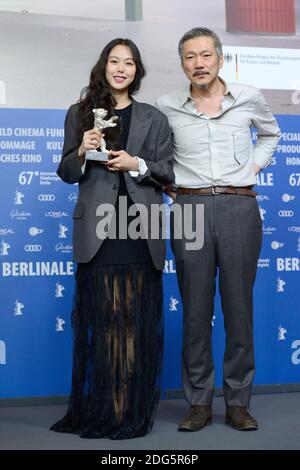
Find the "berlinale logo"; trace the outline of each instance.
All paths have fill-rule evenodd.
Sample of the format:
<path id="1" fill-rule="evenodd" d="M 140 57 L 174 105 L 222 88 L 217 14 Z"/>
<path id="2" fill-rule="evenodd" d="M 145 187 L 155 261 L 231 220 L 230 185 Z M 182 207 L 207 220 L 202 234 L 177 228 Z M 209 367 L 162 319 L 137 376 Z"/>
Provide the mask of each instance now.
<path id="1" fill-rule="evenodd" d="M 287 330 L 285 328 L 280 325 L 278 329 L 278 339 L 279 341 L 283 341 L 286 340 L 285 334 L 286 336 Z"/>
<path id="2" fill-rule="evenodd" d="M 65 320 L 64 319 L 59 317 L 58 315 L 56 318 L 56 325 L 55 329 L 57 333 L 58 332 L 64 331 L 63 325 L 65 324 Z"/>
<path id="3" fill-rule="evenodd" d="M 65 289 L 65 287 L 61 284 L 57 282 L 55 288 L 55 298 L 59 298 L 63 297 L 63 292 Z"/>
<path id="4" fill-rule="evenodd" d="M 172 296 L 171 295 L 169 302 L 169 311 L 177 311 L 177 304 L 180 302 L 177 299 Z"/>
<path id="5" fill-rule="evenodd" d="M 9 255 L 9 251 L 8 250 L 12 247 L 4 240 L 1 241 L 0 250 L 0 256 L 7 256 Z"/>

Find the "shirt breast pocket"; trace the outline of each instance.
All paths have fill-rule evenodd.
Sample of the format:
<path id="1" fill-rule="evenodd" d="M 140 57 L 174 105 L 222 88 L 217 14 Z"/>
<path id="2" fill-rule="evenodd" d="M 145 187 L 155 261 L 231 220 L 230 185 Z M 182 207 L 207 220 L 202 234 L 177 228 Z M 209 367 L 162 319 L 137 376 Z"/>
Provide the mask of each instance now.
<path id="1" fill-rule="evenodd" d="M 250 159 L 252 158 L 252 142 L 249 130 L 240 130 L 242 131 L 237 131 L 232 134 L 232 138 L 233 150 L 234 159 L 238 165 L 242 165 L 246 163 Z"/>

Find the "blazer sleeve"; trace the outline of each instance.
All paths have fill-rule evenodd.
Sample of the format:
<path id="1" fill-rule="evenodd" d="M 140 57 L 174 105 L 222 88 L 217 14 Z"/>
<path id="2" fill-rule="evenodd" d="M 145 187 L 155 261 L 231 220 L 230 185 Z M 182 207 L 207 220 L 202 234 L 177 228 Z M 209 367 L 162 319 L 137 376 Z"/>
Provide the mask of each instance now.
<path id="1" fill-rule="evenodd" d="M 170 128 L 166 117 L 161 113 L 161 119 L 159 122 L 159 131 L 156 142 L 155 154 L 153 160 L 145 159 L 141 153 L 140 157 L 144 159 L 148 169 L 143 175 L 139 175 L 134 179 L 139 183 L 149 183 L 159 187 L 165 186 L 174 182 L 175 178 L 173 170 L 173 147 Z"/>
<path id="2" fill-rule="evenodd" d="M 77 183 L 83 175 L 81 168 L 82 164 L 78 156 L 78 149 L 80 145 L 80 140 L 77 133 L 77 121 L 76 117 L 77 105 L 72 105 L 69 109 L 66 115 L 64 128 L 65 132 L 64 143 L 62 153 L 62 158 L 58 168 L 57 173 L 64 182 L 72 184 Z"/>

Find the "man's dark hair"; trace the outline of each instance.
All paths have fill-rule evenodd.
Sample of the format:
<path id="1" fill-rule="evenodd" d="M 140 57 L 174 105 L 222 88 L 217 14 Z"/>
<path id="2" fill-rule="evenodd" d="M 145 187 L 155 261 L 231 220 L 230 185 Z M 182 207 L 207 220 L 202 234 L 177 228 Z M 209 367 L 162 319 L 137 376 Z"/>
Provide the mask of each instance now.
<path id="1" fill-rule="evenodd" d="M 213 39 L 214 45 L 214 46 L 219 57 L 222 55 L 222 44 L 219 38 L 215 32 L 207 28 L 201 27 L 196 27 L 186 32 L 179 41 L 178 50 L 181 61 L 182 63 L 183 61 L 183 46 L 185 42 L 191 39 L 192 39 L 205 36 L 207 37 L 211 37 Z"/>

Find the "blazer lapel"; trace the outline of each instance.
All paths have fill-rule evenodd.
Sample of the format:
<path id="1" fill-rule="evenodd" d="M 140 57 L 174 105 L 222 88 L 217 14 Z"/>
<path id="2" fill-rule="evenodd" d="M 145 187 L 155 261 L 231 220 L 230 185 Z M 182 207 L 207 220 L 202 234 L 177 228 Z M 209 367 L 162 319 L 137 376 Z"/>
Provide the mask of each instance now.
<path id="1" fill-rule="evenodd" d="M 133 100 L 132 103 L 132 111 L 130 127 L 129 133 L 126 150 L 130 155 L 134 156 L 138 155 L 141 148 L 147 135 L 151 125 L 151 118 L 149 115 L 148 111 L 144 105 Z"/>

